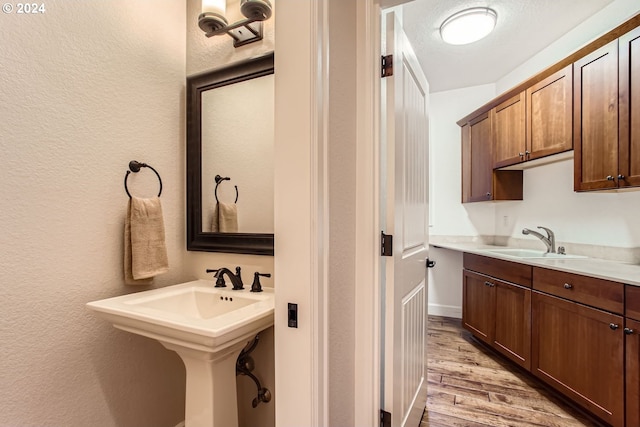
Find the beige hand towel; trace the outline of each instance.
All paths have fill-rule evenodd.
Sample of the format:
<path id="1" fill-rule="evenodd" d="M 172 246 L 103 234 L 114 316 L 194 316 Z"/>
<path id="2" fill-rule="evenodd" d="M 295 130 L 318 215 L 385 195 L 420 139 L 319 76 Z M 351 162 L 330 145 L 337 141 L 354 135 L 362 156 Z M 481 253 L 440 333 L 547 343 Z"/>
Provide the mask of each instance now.
<path id="1" fill-rule="evenodd" d="M 125 284 L 150 284 L 154 276 L 168 271 L 168 260 L 165 242 L 165 236 L 161 203 L 159 198 L 145 199 L 133 197 L 129 200 L 125 222 L 125 249 L 124 254 Z"/>
<path id="2" fill-rule="evenodd" d="M 218 202 L 214 207 L 212 222 L 212 232 L 238 232 L 238 226 L 237 205 L 235 204 Z"/>

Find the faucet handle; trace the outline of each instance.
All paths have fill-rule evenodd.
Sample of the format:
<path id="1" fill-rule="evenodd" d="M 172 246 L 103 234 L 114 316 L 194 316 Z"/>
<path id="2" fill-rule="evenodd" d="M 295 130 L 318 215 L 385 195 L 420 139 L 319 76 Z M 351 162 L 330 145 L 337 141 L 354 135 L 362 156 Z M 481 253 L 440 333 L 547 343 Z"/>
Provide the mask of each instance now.
<path id="1" fill-rule="evenodd" d="M 216 278 L 216 283 L 215 287 L 217 288 L 222 287 L 226 287 L 226 283 L 223 275 L 217 273 L 222 269 L 206 269 L 206 273 L 214 273 L 214 277 Z"/>
<path id="2" fill-rule="evenodd" d="M 253 283 L 251 288 L 251 292 L 262 292 L 262 287 L 260 281 L 260 276 L 265 277 L 271 277 L 271 274 L 267 273 L 263 273 L 255 272 L 254 274 L 254 278 Z"/>

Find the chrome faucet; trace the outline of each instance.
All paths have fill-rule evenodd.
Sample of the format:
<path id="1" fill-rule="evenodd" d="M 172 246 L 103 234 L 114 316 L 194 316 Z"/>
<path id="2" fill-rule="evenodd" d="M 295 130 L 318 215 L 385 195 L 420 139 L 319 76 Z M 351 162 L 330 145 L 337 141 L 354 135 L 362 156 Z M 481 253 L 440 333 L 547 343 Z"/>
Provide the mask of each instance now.
<path id="1" fill-rule="evenodd" d="M 556 253 L 555 246 L 555 236 L 553 232 L 549 228 L 538 226 L 537 228 L 544 230 L 547 234 L 546 238 L 541 233 L 525 228 L 522 230 L 522 234 L 526 235 L 530 234 L 538 238 L 546 245 L 547 249 L 547 253 Z"/>
<path id="2" fill-rule="evenodd" d="M 241 269 L 238 265 L 235 270 L 237 270 L 235 274 L 225 267 L 218 269 L 207 269 L 206 272 L 209 273 L 215 273 L 214 277 L 217 278 L 215 287 L 226 287 L 224 276 L 226 275 L 230 280 L 234 290 L 240 290 L 244 289 L 242 280 L 241 275 Z"/>

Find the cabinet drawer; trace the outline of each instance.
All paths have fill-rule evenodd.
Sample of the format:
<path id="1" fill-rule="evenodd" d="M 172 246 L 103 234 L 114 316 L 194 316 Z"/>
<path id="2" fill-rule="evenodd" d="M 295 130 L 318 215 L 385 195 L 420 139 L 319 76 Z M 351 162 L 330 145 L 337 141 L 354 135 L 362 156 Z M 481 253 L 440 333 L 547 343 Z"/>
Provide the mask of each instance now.
<path id="1" fill-rule="evenodd" d="M 636 320 L 640 321 L 640 287 L 636 286 L 626 285 L 625 296 L 626 307 L 625 312 L 626 316 Z"/>
<path id="2" fill-rule="evenodd" d="M 532 267 L 527 265 L 469 253 L 464 253 L 463 258 L 463 263 L 465 269 L 474 271 L 494 277 L 526 287 L 531 287 Z"/>
<path id="3" fill-rule="evenodd" d="M 624 284 L 591 277 L 536 267 L 533 267 L 533 288 L 540 291 L 615 313 L 622 314 L 624 310 Z"/>

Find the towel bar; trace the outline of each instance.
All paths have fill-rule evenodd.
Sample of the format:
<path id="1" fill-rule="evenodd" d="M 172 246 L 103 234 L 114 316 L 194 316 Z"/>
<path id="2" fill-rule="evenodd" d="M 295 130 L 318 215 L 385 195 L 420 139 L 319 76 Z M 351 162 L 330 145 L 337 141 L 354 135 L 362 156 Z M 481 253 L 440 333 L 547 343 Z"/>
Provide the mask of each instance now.
<path id="1" fill-rule="evenodd" d="M 127 170 L 125 175 L 124 182 L 125 190 L 130 199 L 132 197 L 128 189 L 127 182 L 128 177 L 131 172 L 138 173 L 142 167 L 147 167 L 155 173 L 158 178 L 160 187 L 158 197 L 160 197 L 162 190 L 162 181 L 160 176 L 158 172 L 152 166 L 133 160 L 129 162 L 129 170 Z"/>
<path id="2" fill-rule="evenodd" d="M 214 190 L 216 202 L 219 202 L 217 194 L 218 187 L 222 181 L 229 180 L 230 180 L 230 177 L 221 177 L 220 175 L 216 175 L 215 178 L 216 185 L 215 188 L 215 192 Z M 237 203 L 238 197 L 238 188 L 235 184 L 236 196 L 234 203 Z"/>

